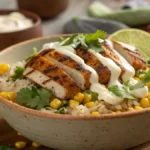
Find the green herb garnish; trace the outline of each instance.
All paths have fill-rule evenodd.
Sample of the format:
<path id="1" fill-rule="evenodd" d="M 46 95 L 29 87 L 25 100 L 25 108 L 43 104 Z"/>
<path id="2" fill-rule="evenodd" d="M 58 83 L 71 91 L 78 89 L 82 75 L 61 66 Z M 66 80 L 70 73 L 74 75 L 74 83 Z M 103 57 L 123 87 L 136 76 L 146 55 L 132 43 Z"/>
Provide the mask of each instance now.
<path id="1" fill-rule="evenodd" d="M 66 114 L 66 112 L 65 108 L 61 108 L 58 110 L 54 112 L 57 114 Z"/>
<path id="2" fill-rule="evenodd" d="M 76 47 L 80 46 L 84 49 L 86 50 L 88 49 L 92 49 L 96 51 L 97 52 L 101 52 L 105 50 L 101 47 L 100 41 L 99 43 L 98 39 L 101 38 L 99 39 L 104 39 L 106 35 L 106 33 L 105 32 L 101 30 L 97 30 L 95 33 L 91 34 L 74 34 L 70 37 L 69 38 L 65 38 L 61 39 L 61 45 L 70 45 L 74 48 L 78 48 Z"/>
<path id="3" fill-rule="evenodd" d="M 18 150 L 15 148 L 13 148 L 6 145 L 0 145 L 0 150 Z"/>
<path id="4" fill-rule="evenodd" d="M 87 93 L 92 96 L 92 101 L 94 101 L 98 100 L 98 94 L 94 92 L 91 92 L 90 90 L 86 90 L 83 92 Z"/>
<path id="5" fill-rule="evenodd" d="M 38 51 L 36 47 L 33 47 L 33 52 L 28 58 L 27 57 L 25 61 L 27 62 L 28 61 L 33 58 L 37 55 Z"/>
<path id="6" fill-rule="evenodd" d="M 11 77 L 13 81 L 17 81 L 15 80 L 19 79 L 23 78 L 23 73 L 25 69 L 24 67 L 18 66 L 17 66 L 15 71 L 13 75 Z"/>
<path id="7" fill-rule="evenodd" d="M 108 87 L 108 90 L 117 96 L 122 98 L 125 99 L 135 100 L 136 99 L 131 93 L 128 87 L 124 85 L 122 87 L 116 85 Z"/>
<path id="8" fill-rule="evenodd" d="M 20 90 L 17 94 L 16 99 L 16 103 L 17 103 L 24 106 L 35 109 L 40 110 L 40 109 L 45 107 L 48 106 L 49 106 L 49 101 L 52 95 L 52 92 L 50 91 L 45 90 L 47 89 L 42 88 L 38 89 L 40 88 L 32 87 L 31 89 L 27 88 L 24 88 Z"/>
<path id="9" fill-rule="evenodd" d="M 146 73 L 145 74 L 145 75 L 142 80 L 130 88 L 132 90 L 144 87 L 145 85 L 146 87 L 146 83 L 149 82 L 150 82 L 150 70 Z"/>

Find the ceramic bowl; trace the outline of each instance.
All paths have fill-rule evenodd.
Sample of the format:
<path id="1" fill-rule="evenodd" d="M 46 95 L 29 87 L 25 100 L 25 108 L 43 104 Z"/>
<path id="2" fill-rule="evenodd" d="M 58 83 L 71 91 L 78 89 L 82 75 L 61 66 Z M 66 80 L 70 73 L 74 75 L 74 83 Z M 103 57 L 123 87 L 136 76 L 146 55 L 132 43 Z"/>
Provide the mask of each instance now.
<path id="1" fill-rule="evenodd" d="M 137 145 L 141 144 L 150 140 L 150 129 L 149 131 L 150 123 L 150 108 L 139 111 L 129 112 L 117 114 L 112 114 L 96 116 L 74 116 L 68 115 L 52 114 L 45 112 L 38 111 L 23 107 L 4 99 L 0 97 L 0 114 L 15 130 L 19 132 L 30 140 L 35 141 L 45 146 L 52 148 L 63 150 L 124 150 Z M 8 48 L 1 52 L 0 53 L 0 63 L 9 63 L 11 64 L 24 59 L 30 54 L 32 53 L 32 47 L 36 47 L 41 50 L 42 45 L 45 43 L 57 40 L 59 36 L 54 36 L 52 37 L 45 37 L 32 40 L 24 42 Z"/>
<path id="2" fill-rule="evenodd" d="M 19 12 L 23 14 L 27 17 L 32 19 L 34 22 L 33 26 L 29 28 L 23 30 L 11 32 L 5 33 L 0 33 L 0 50 L 1 50 L 7 47 L 20 42 L 31 39 L 35 38 L 40 37 L 43 35 L 42 30 L 40 17 L 39 17 L 35 14 L 31 12 L 23 10 L 0 10 L 0 15 L 5 15 L 15 11 L 15 12 Z"/>
<path id="3" fill-rule="evenodd" d="M 46 18 L 55 17 L 61 13 L 67 8 L 69 1 L 70 0 L 42 0 L 42 3 L 41 0 L 17 0 L 19 9 L 22 9 L 31 11 L 37 14 L 42 18 Z"/>

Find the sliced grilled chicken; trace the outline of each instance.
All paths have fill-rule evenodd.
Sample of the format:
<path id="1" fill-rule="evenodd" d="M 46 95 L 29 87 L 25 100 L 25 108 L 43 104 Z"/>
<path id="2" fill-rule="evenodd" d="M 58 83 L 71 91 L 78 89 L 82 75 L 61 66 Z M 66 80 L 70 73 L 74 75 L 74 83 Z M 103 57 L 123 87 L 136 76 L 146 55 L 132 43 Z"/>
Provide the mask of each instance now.
<path id="1" fill-rule="evenodd" d="M 68 75 L 74 79 L 77 84 L 82 90 L 87 89 L 89 88 L 91 84 L 90 81 L 91 72 L 83 67 L 79 62 L 78 64 L 78 60 L 76 61 L 67 55 L 64 54 L 59 52 L 59 51 L 52 49 L 46 49 L 42 51 L 39 55 L 40 55 L 51 61 L 56 64 L 56 65 L 64 70 Z M 73 53 L 72 54 L 73 56 Z M 74 57 L 75 59 L 75 56 Z"/>
<path id="2" fill-rule="evenodd" d="M 104 40 L 102 43 L 103 47 L 105 50 L 105 51 L 101 53 L 106 57 L 109 57 L 121 68 L 122 72 L 121 76 L 120 76 L 123 81 L 124 82 L 125 82 L 130 79 L 135 75 L 135 71 L 133 67 L 127 61 L 121 54 L 116 51 L 113 45 L 113 42 L 109 40 Z"/>
<path id="3" fill-rule="evenodd" d="M 43 57 L 39 56 L 37 56 L 29 61 L 26 66 L 26 69 L 23 75 L 30 79 L 36 83 L 49 90 L 52 90 L 55 96 L 61 99 L 66 99 L 73 98 L 76 93 L 80 92 L 80 88 L 76 85 L 75 81 L 69 76 L 61 69 L 56 66 L 55 64 Z"/>
<path id="4" fill-rule="evenodd" d="M 137 51 L 135 48 L 129 45 L 122 43 L 114 41 L 113 40 L 113 44 L 115 49 L 116 50 L 130 63 L 136 70 L 141 69 L 146 69 L 147 67 L 147 65 L 145 61 Z"/>
<path id="5" fill-rule="evenodd" d="M 86 50 L 84 50 L 80 48 L 76 49 L 76 54 L 83 59 L 85 63 L 95 69 L 98 74 L 99 78 L 99 82 L 103 84 L 107 84 L 109 82 L 111 74 L 110 70 L 99 61 L 98 58 L 88 51 Z"/>
<path id="6" fill-rule="evenodd" d="M 122 62 L 118 56 L 116 55 L 112 49 L 111 44 L 110 46 L 110 42 L 109 44 L 105 39 L 101 44 L 103 49 L 105 50 L 100 53 L 100 54 L 104 56 L 105 57 L 112 59 L 121 69 L 122 73 L 121 71 L 121 75 L 125 72 L 125 68 L 123 67 Z"/>

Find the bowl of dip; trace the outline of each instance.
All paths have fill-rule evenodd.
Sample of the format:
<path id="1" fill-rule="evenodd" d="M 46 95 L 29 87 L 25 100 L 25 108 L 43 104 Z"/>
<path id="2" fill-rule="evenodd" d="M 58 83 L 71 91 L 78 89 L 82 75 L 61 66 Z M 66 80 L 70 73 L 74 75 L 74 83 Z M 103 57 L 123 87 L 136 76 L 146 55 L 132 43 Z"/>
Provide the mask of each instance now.
<path id="1" fill-rule="evenodd" d="M 1 43 L 0 46 L 0 50 L 2 50 L 7 47 L 20 42 L 31 39 L 35 38 L 40 37 L 42 36 L 42 32 L 41 21 L 39 17 L 35 14 L 31 12 L 23 10 L 0 10 L 0 39 Z"/>

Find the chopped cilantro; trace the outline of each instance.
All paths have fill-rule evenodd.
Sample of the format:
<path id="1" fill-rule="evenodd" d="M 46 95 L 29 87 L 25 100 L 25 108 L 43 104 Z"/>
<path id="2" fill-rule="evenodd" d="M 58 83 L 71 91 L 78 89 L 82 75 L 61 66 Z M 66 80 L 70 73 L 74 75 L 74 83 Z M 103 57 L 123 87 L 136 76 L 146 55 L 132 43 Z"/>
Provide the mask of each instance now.
<path id="1" fill-rule="evenodd" d="M 83 92 L 90 94 L 92 97 L 92 101 L 94 101 L 98 100 L 98 94 L 94 92 L 91 92 L 90 90 L 86 90 Z"/>
<path id="2" fill-rule="evenodd" d="M 132 90 L 144 87 L 148 81 L 149 83 L 150 81 L 150 70 L 146 73 L 145 74 L 142 80 L 133 86 L 131 87 L 131 91 Z"/>
<path id="3" fill-rule="evenodd" d="M 50 91 L 45 90 L 47 89 L 42 88 L 38 89 L 40 88 L 32 87 L 31 89 L 27 88 L 24 88 L 19 91 L 16 96 L 16 103 L 17 103 L 24 106 L 35 109 L 40 110 L 40 109 L 45 107 L 48 106 L 49 106 L 49 102 L 51 95 L 52 97 L 52 92 Z"/>
<path id="4" fill-rule="evenodd" d="M 128 87 L 124 85 L 121 87 L 120 87 L 116 85 L 108 87 L 109 92 L 110 91 L 117 96 L 122 98 L 125 99 L 135 100 L 136 99 L 131 93 Z"/>
<path id="5" fill-rule="evenodd" d="M 88 49 L 92 49 L 96 51 L 97 52 L 101 52 L 105 50 L 101 47 L 100 41 L 99 43 L 98 39 L 101 38 L 99 39 L 104 39 L 106 35 L 106 33 L 105 32 L 101 30 L 97 30 L 95 33 L 91 34 L 74 34 L 70 37 L 69 38 L 65 38 L 61 39 L 61 45 L 70 45 L 74 48 L 78 48 L 76 47 L 80 46 L 84 49 L 86 50 Z"/>
<path id="6" fill-rule="evenodd" d="M 26 62 L 33 58 L 37 55 L 38 51 L 36 47 L 33 47 L 33 52 L 27 59 L 26 57 Z"/>
<path id="7" fill-rule="evenodd" d="M 66 114 L 66 109 L 64 108 L 60 108 L 60 109 L 54 112 L 57 114 Z"/>
<path id="8" fill-rule="evenodd" d="M 61 107 L 68 106 L 69 102 L 66 100 L 62 100 L 62 102 Z"/>
<path id="9" fill-rule="evenodd" d="M 24 67 L 18 66 L 17 66 L 15 71 L 13 75 L 11 77 L 13 81 L 17 81 L 15 80 L 19 79 L 23 78 L 23 73 L 25 69 Z"/>

